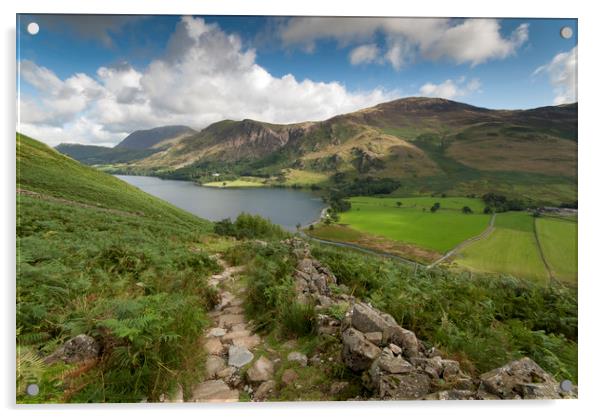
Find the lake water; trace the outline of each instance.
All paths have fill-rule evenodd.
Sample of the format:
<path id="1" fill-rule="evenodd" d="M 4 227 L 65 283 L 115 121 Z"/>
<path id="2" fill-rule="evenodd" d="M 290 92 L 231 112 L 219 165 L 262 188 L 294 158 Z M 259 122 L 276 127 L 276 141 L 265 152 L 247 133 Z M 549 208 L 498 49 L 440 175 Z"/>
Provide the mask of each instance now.
<path id="1" fill-rule="evenodd" d="M 308 192 L 299 190 L 276 188 L 219 188 L 203 187 L 189 181 L 165 180 L 154 177 L 141 176 L 117 175 L 117 177 L 137 187 L 145 192 L 169 202 L 174 205 L 198 216 L 213 221 L 229 218 L 233 220 L 242 212 L 259 215 L 289 230 L 295 230 L 298 222 L 304 226 L 319 218 L 321 212 L 325 205 L 320 198 Z"/>

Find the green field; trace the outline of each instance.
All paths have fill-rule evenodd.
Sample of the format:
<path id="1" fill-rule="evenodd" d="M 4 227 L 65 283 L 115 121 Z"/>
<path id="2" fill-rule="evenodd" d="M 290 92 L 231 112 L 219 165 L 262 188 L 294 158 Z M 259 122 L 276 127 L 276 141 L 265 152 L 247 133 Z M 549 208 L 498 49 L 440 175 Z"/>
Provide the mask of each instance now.
<path id="1" fill-rule="evenodd" d="M 256 180 L 242 179 L 237 179 L 235 180 L 222 181 L 218 181 L 203 183 L 202 185 L 206 187 L 227 188 L 239 188 L 260 187 L 265 187 L 265 185 L 259 181 L 261 179 Z"/>
<path id="2" fill-rule="evenodd" d="M 575 284 L 577 283 L 577 220 L 544 217 L 536 218 L 536 224 L 537 232 L 541 245 L 544 256 L 552 271 L 554 277 L 564 282 Z"/>
<path id="3" fill-rule="evenodd" d="M 460 266 L 477 271 L 509 274 L 519 277 L 534 279 L 544 282 L 548 280 L 548 274 L 538 249 L 533 226 L 533 217 L 525 212 L 507 212 L 496 215 L 495 229 L 491 235 L 468 246 L 459 253 L 453 262 Z"/>
<path id="4" fill-rule="evenodd" d="M 482 213 L 484 203 L 478 199 L 455 197 L 438 198 L 428 197 L 398 198 L 354 197 L 349 199 L 352 205 L 351 211 L 342 213 L 340 223 L 358 231 L 381 236 L 398 241 L 443 253 L 469 238 L 480 234 L 487 226 L 490 216 Z M 435 213 L 430 213 L 430 207 L 436 202 L 440 202 L 441 208 Z M 461 210 L 466 205 L 473 210 L 474 214 L 464 214 Z M 397 202 L 401 202 L 401 206 L 397 207 Z"/>

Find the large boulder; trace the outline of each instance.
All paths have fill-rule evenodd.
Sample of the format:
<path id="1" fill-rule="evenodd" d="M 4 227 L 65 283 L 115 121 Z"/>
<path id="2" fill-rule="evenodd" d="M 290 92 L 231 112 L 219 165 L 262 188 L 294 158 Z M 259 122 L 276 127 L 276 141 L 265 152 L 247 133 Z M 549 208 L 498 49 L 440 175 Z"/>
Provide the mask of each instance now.
<path id="1" fill-rule="evenodd" d="M 100 351 L 100 346 L 93 337 L 83 334 L 81 334 L 68 340 L 59 348 L 49 356 L 45 358 L 45 363 L 50 364 L 62 361 L 69 364 L 77 363 L 97 358 Z"/>
<path id="2" fill-rule="evenodd" d="M 479 397 L 484 398 L 491 398 L 488 394 L 499 399 L 554 399 L 561 398 L 559 391 L 559 383 L 549 374 L 542 369 L 539 365 L 529 358 L 525 357 L 519 360 L 513 361 L 501 367 L 480 375 Z"/>
<path id="3" fill-rule="evenodd" d="M 380 355 L 381 351 L 379 347 L 370 342 L 361 332 L 353 328 L 349 328 L 342 333 L 343 347 L 342 357 L 345 364 L 354 371 L 360 371 L 368 369 L 376 358 Z"/>
<path id="4" fill-rule="evenodd" d="M 358 330 L 364 333 L 383 332 L 389 327 L 397 325 L 394 319 L 389 314 L 384 314 L 364 303 L 357 303 L 353 306 L 353 310 L 351 320 L 351 325 Z"/>

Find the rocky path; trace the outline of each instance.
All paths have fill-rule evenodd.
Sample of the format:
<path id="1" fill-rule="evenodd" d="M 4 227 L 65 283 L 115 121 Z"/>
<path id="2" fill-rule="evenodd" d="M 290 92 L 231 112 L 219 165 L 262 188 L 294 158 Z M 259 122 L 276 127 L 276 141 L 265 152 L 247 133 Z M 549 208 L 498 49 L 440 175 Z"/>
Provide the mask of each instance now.
<path id="1" fill-rule="evenodd" d="M 224 268 L 223 272 L 211 277 L 209 284 L 218 290 L 220 303 L 208 314 L 213 322 L 213 326 L 209 328 L 200 342 L 204 347 L 207 354 L 205 380 L 192 389 L 191 402 L 237 402 L 240 396 L 239 389 L 242 384 L 240 369 L 252 362 L 255 357 L 253 351 L 261 342 L 261 338 L 252 332 L 251 324 L 245 318 L 242 305 L 244 289 L 237 277 L 243 268 L 229 266 L 220 257 L 219 262 Z"/>

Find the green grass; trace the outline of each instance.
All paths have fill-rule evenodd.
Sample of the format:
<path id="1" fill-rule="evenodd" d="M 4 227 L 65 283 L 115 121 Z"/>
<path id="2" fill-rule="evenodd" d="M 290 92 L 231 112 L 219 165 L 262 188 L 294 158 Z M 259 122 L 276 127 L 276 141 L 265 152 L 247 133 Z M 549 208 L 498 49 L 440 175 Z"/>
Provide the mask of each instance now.
<path id="1" fill-rule="evenodd" d="M 440 252 L 446 252 L 465 240 L 482 232 L 487 226 L 490 216 L 482 214 L 483 202 L 477 199 L 449 197 L 445 198 L 418 197 L 412 198 L 393 198 L 355 197 L 350 199 L 352 206 L 350 211 L 342 213 L 340 223 L 345 224 L 358 231 L 381 236 L 397 241 L 415 245 L 423 248 Z M 439 202 L 442 207 L 435 213 L 431 213 L 430 208 L 435 202 Z M 462 206 L 469 206 L 475 213 L 467 215 L 461 212 Z M 403 203 L 399 208 L 395 202 Z"/>
<path id="2" fill-rule="evenodd" d="M 476 271 L 510 274 L 517 277 L 533 279 L 543 283 L 547 282 L 548 276 L 545 266 L 538 250 L 533 227 L 533 217 L 525 212 L 509 212 L 496 215 L 495 230 L 487 237 L 468 246 L 459 253 L 454 261 L 458 265 Z"/>
<path id="3" fill-rule="evenodd" d="M 577 224 L 576 220 L 554 218 L 544 217 L 536 218 L 536 226 L 538 235 L 544 256 L 550 267 L 554 276 L 561 281 L 571 284 L 577 284 Z"/>

